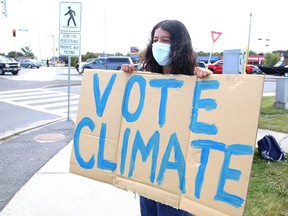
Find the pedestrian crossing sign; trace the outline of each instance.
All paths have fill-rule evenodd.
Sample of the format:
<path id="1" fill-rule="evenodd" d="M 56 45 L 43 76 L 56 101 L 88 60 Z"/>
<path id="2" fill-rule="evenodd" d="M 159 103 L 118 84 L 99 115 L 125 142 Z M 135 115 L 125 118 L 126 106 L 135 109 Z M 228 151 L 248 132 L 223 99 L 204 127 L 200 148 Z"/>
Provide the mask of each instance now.
<path id="1" fill-rule="evenodd" d="M 79 2 L 60 2 L 60 7 L 59 13 L 60 11 L 59 18 L 59 29 L 60 31 L 73 32 L 80 32 L 81 30 L 81 18 L 82 4 Z"/>

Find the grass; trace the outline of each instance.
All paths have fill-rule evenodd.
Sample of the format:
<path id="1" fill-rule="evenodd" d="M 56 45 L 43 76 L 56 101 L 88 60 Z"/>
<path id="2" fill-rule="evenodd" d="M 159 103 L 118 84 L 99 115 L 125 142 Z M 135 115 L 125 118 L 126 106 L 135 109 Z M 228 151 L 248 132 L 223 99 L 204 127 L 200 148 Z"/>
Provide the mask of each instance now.
<path id="1" fill-rule="evenodd" d="M 288 216 L 288 161 L 287 159 L 281 162 L 270 162 L 270 163 L 262 158 L 256 149 L 254 156 L 251 174 L 245 211 L 245 216 Z M 274 109 L 273 105 L 275 97 L 263 97 L 262 99 L 259 123 L 259 128 L 271 130 L 286 133 L 288 134 L 288 110 L 282 109 Z"/>
<path id="2" fill-rule="evenodd" d="M 274 110 L 273 105 L 275 98 L 274 96 L 271 96 L 267 97 L 262 97 L 262 101 L 261 106 L 259 124 L 259 128 L 271 130 L 288 134 L 288 123 L 287 125 L 288 119 L 288 109 L 275 109 Z"/>

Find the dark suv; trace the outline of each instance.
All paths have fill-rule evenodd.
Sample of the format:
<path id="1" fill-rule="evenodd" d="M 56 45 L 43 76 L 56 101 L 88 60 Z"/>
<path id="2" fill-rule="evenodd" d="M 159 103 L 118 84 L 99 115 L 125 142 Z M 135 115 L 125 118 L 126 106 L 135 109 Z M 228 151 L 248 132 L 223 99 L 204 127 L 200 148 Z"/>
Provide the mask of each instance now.
<path id="1" fill-rule="evenodd" d="M 120 70 L 122 64 L 133 64 L 133 62 L 131 58 L 126 56 L 110 56 L 108 57 L 100 57 L 90 62 L 86 63 L 82 65 L 79 71 L 81 73 L 83 73 L 85 69 L 94 69 L 113 70 Z"/>
<path id="2" fill-rule="evenodd" d="M 20 67 L 20 63 L 19 63 L 14 60 L 1 55 L 0 56 L 0 75 L 4 75 L 6 71 L 7 72 L 11 72 L 13 75 L 17 75 L 21 68 Z"/>

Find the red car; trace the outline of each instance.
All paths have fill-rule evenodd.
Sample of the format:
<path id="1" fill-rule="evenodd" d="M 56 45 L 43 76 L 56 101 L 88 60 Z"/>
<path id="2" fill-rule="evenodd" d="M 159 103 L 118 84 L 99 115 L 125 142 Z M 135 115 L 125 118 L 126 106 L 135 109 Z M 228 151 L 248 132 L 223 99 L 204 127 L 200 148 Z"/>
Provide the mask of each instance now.
<path id="1" fill-rule="evenodd" d="M 222 74 L 223 66 L 223 60 L 218 60 L 220 61 L 217 61 L 211 64 L 208 64 L 208 69 L 212 71 L 215 74 Z M 253 69 L 252 65 L 246 65 L 246 73 L 248 74 L 252 74 Z"/>

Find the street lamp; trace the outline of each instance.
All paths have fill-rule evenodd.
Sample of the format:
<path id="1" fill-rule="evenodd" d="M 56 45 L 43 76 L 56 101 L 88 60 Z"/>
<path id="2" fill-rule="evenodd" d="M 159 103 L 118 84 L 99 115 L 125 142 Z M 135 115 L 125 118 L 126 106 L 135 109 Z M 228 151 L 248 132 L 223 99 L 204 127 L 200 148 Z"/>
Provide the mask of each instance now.
<path id="1" fill-rule="evenodd" d="M 49 34 L 43 34 L 41 35 L 52 37 L 53 39 L 53 61 L 55 64 L 55 38 L 53 33 L 53 35 Z M 39 32 L 39 34 L 40 34 L 40 33 Z"/>
<path id="2" fill-rule="evenodd" d="M 262 38 L 258 38 L 258 41 L 264 41 L 265 42 L 265 46 L 268 47 L 269 47 L 270 39 L 267 39 L 263 40 Z"/>
<path id="3" fill-rule="evenodd" d="M 262 38 L 258 38 L 258 42 L 259 41 L 263 42 L 261 41 L 265 42 L 265 46 L 268 47 L 269 47 L 269 45 L 270 39 L 267 39 L 263 40 Z M 265 51 L 264 49 L 262 53 L 263 57 L 263 62 L 264 64 L 264 51 Z M 259 65 L 261 65 L 262 63 L 260 57 L 259 58 Z M 261 52 L 258 52 L 259 55 Z M 262 43 L 261 44 L 262 46 Z"/>
<path id="4" fill-rule="evenodd" d="M 53 38 L 53 60 L 55 63 L 55 38 L 54 34 L 45 34 L 38 32 L 39 38 L 39 50 L 40 54 L 39 52 L 40 56 L 39 55 L 41 61 L 41 48 L 40 35 L 48 36 Z M 27 29 L 18 29 L 19 31 L 24 32 L 31 32 Z"/>

